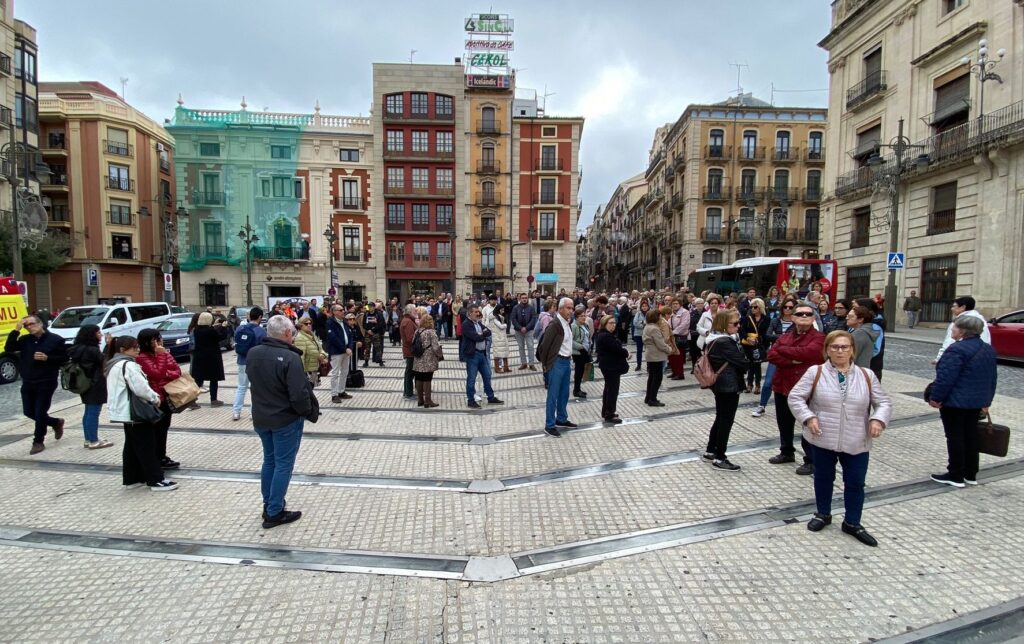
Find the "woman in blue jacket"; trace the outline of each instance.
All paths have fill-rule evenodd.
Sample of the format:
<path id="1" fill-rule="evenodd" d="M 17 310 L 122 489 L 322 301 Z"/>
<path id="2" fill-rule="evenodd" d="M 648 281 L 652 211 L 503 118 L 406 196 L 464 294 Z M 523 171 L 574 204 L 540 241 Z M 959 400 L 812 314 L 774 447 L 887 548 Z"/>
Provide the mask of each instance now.
<path id="1" fill-rule="evenodd" d="M 931 475 L 933 481 L 959 488 L 977 484 L 976 478 L 979 467 L 979 449 L 976 429 L 980 412 L 990 406 L 995 395 L 997 376 L 995 350 L 979 338 L 985 329 L 985 321 L 975 317 L 961 316 L 954 321 L 952 335 L 954 342 L 942 355 L 936 367 L 936 377 L 929 392 L 928 401 L 932 407 L 939 408 L 946 438 L 949 462 L 947 473 Z"/>

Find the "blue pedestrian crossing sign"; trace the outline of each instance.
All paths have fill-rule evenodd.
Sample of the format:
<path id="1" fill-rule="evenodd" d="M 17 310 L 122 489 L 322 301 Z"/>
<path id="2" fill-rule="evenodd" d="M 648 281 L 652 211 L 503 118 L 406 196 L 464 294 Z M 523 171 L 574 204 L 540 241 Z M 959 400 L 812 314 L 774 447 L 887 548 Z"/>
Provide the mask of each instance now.
<path id="1" fill-rule="evenodd" d="M 889 252 L 887 258 L 887 269 L 890 270 L 903 269 L 905 266 L 905 254 L 900 252 Z"/>

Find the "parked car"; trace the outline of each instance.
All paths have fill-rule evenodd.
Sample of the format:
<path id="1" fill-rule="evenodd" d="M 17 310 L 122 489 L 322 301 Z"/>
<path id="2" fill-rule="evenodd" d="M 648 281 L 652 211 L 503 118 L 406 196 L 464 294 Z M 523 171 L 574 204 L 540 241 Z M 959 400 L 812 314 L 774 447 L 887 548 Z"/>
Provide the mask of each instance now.
<path id="1" fill-rule="evenodd" d="M 167 319 L 159 323 L 155 328 L 160 332 L 164 346 L 177 361 L 186 361 L 190 359 L 190 353 L 192 349 L 192 341 L 188 332 L 188 328 L 192 317 L 191 313 L 173 314 Z"/>
<path id="2" fill-rule="evenodd" d="M 989 320 L 988 328 L 991 335 L 992 345 L 999 358 L 1017 361 L 1024 361 L 1024 310 L 1018 310 Z"/>
<path id="3" fill-rule="evenodd" d="M 238 306 L 236 307 L 231 307 L 228 317 L 230 323 L 233 329 L 237 329 L 240 324 L 247 321 L 249 312 L 253 307 L 249 306 Z M 266 309 L 264 309 L 264 315 L 260 325 L 265 328 L 267 323 L 268 318 L 266 313 Z"/>
<path id="4" fill-rule="evenodd" d="M 145 302 L 141 303 L 126 303 L 107 305 L 90 305 L 65 308 L 49 325 L 49 330 L 65 339 L 66 344 L 71 345 L 81 326 L 85 324 L 95 324 L 99 326 L 104 335 L 109 334 L 115 336 L 129 335 L 134 336 L 143 328 L 151 328 L 171 316 L 170 306 L 164 302 Z"/>

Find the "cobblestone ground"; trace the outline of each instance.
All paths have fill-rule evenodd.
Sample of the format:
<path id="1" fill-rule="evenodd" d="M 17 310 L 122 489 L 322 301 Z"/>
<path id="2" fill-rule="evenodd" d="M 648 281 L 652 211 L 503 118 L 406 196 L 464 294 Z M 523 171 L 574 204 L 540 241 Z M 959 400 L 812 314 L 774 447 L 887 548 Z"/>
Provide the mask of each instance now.
<path id="1" fill-rule="evenodd" d="M 332 405 L 326 383 L 316 390 L 325 416 L 307 426 L 287 504 L 305 513 L 298 523 L 266 531 L 260 527 L 259 467 L 262 454 L 247 412 L 235 423 L 228 405 L 175 416 L 168 451 L 183 464 L 179 490 L 166 494 L 120 488 L 122 430 L 102 418 L 101 434 L 117 442 L 115 449 L 88 451 L 81 446 L 81 406 L 68 397 L 55 404 L 54 414 L 69 419 L 64 439 L 29 458 L 31 426 L 12 410 L 0 426 L 0 574 L 4 582 L 0 635 L 2 641 L 291 641 L 486 642 L 867 641 L 894 636 L 1024 596 L 1024 540 L 1019 509 L 1024 505 L 1024 441 L 1017 430 L 1024 415 L 1019 367 L 1005 367 L 993 414 L 1016 430 L 1006 459 L 983 456 L 982 485 L 962 490 L 942 489 L 925 481 L 946 464 L 944 440 L 937 414 L 921 401 L 933 347 L 918 341 L 892 340 L 884 386 L 894 397 L 896 423 L 875 443 L 868 480 L 871 491 L 863 522 L 881 542 L 876 550 L 861 545 L 832 526 L 815 535 L 804 528 L 813 495 L 810 479 L 766 461 L 778 449 L 774 417 L 751 418 L 754 396 L 744 396 L 731 440 L 739 474 L 717 473 L 699 459 L 713 416 L 713 398 L 690 381 L 666 383 L 659 410 L 642 404 L 645 373 L 624 377 L 619 410 L 627 422 L 615 428 L 599 424 L 601 378 L 584 386 L 591 396 L 570 404 L 570 418 L 582 426 L 559 440 L 543 437 L 544 391 L 539 373 L 518 370 L 494 378 L 504 406 L 466 409 L 464 369 L 450 358 L 434 379 L 438 410 L 422 411 L 401 396 L 402 360 L 388 347 L 386 368 L 366 368 L 367 386 L 342 405 Z M 226 354 L 222 400 L 232 400 L 236 375 L 233 354 Z M 16 398 L 17 385 L 2 388 L 0 399 Z"/>

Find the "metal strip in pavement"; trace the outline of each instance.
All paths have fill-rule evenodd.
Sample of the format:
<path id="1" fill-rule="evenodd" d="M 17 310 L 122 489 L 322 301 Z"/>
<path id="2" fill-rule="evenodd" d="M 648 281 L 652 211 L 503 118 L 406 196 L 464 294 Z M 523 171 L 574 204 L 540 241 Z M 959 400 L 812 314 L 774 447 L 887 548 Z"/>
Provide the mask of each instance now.
<path id="1" fill-rule="evenodd" d="M 310 473 L 295 473 L 291 480 L 293 484 L 336 487 L 375 488 L 478 493 L 485 494 L 544 484 L 683 463 L 699 460 L 702 453 L 693 449 L 660 455 L 607 462 L 501 479 L 472 480 L 434 479 L 361 475 L 337 475 Z M 121 473 L 121 465 L 28 459 L 0 458 L 0 466 L 39 470 L 112 474 Z M 183 468 L 175 471 L 174 478 L 259 483 L 260 472 L 251 471 L 198 468 Z M 778 445 L 777 438 L 767 438 L 731 446 L 730 454 L 752 452 Z M 894 420 L 889 427 L 906 426 L 926 422 L 937 415 L 928 413 Z M 570 431 L 587 431 L 588 427 L 584 426 Z M 603 426 L 595 423 L 590 429 Z"/>
<path id="2" fill-rule="evenodd" d="M 876 640 L 877 644 L 951 644 L 969 641 L 976 644 L 982 644 L 1021 641 L 1024 630 L 1024 598 L 1018 598 L 1001 604 L 959 616 L 951 620 L 937 623 L 883 640 Z"/>
<path id="3" fill-rule="evenodd" d="M 780 527 L 805 520 L 814 510 L 814 500 L 810 499 L 778 507 L 767 508 L 545 548 L 493 556 L 432 555 L 267 546 L 178 539 L 34 529 L 16 526 L 0 526 L 0 545 L 118 556 L 319 571 L 367 573 L 484 582 L 493 582 L 596 563 L 622 557 Z M 866 508 L 894 504 L 957 490 L 923 478 L 866 490 Z M 895 640 L 901 642 L 957 642 L 956 634 L 976 631 L 980 623 L 993 624 L 997 619 L 1017 618 L 1022 608 L 1017 604 L 1004 610 L 991 609 L 987 615 L 972 614 L 934 627 L 937 633 L 952 633 L 954 638 L 924 639 L 932 636 L 925 630 L 916 633 L 918 638 Z M 981 485 L 1024 474 L 1024 458 L 982 468 L 977 479 Z M 834 507 L 842 508 L 842 497 L 834 499 Z"/>

